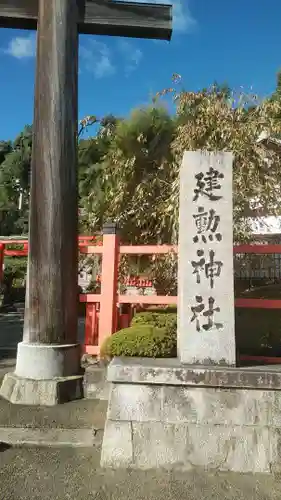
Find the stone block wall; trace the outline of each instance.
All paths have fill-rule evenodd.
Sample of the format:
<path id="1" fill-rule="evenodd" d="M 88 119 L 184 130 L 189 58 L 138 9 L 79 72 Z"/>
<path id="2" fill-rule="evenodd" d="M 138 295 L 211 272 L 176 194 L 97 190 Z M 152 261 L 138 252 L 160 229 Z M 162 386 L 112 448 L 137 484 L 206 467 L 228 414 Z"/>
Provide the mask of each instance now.
<path id="1" fill-rule="evenodd" d="M 184 468 L 200 467 L 225 471 L 248 472 L 278 472 L 281 468 L 281 391 L 275 390 L 211 387 L 198 387 L 162 384 L 112 382 L 102 450 L 101 462 L 103 466 L 115 467 L 131 467 L 143 469 L 163 467 Z"/>
<path id="2" fill-rule="evenodd" d="M 83 381 L 84 397 L 88 399 L 97 399 L 107 401 L 109 396 L 110 385 L 107 381 L 107 367 L 98 364 L 91 365 L 86 365 L 85 368 L 84 378 Z"/>

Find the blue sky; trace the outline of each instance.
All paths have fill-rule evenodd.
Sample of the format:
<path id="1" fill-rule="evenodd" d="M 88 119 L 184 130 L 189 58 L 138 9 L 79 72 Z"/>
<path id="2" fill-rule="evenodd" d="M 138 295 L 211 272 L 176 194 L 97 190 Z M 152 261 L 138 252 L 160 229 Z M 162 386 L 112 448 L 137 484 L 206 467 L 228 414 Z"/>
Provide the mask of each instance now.
<path id="1" fill-rule="evenodd" d="M 237 90 L 241 86 L 248 90 L 252 86 L 255 93 L 266 95 L 274 90 L 276 73 L 281 66 L 281 0 L 172 0 L 174 7 L 174 32 L 172 43 L 165 42 L 96 36 L 80 36 L 79 106 L 79 118 L 89 115 L 103 116 L 110 113 L 120 116 L 127 115 L 131 109 L 148 103 L 156 92 L 171 85 L 171 75 L 179 72 L 187 89 L 196 90 L 209 85 L 215 80 L 228 83 Z M 32 123 L 35 62 L 35 34 L 31 32 L 0 29 L 0 108 L 1 112 L 0 133 L 0 140 L 14 138 L 22 129 L 24 125 Z"/>

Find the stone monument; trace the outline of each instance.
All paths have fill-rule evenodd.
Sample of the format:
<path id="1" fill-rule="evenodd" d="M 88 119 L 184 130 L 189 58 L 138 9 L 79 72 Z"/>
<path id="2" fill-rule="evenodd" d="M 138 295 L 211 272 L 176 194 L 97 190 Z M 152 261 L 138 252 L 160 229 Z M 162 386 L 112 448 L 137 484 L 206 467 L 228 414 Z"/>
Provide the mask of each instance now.
<path id="1" fill-rule="evenodd" d="M 180 215 L 179 232 L 178 303 L 178 347 L 179 357 L 182 363 L 235 365 L 234 297 L 233 272 L 233 222 L 232 183 L 232 153 L 225 153 L 185 152 L 180 175 Z"/>
<path id="2" fill-rule="evenodd" d="M 215 470 L 243 472 L 281 472 L 281 367 L 235 367 L 235 346 L 234 323 L 232 221 L 232 155 L 228 153 L 207 153 L 199 152 L 185 152 L 181 172 L 179 259 L 179 270 L 178 359 L 115 358 L 108 367 L 108 381 L 112 384 L 102 448 L 101 465 L 113 467 L 133 467 L 143 469 L 158 467 L 190 469 L 196 467 Z"/>

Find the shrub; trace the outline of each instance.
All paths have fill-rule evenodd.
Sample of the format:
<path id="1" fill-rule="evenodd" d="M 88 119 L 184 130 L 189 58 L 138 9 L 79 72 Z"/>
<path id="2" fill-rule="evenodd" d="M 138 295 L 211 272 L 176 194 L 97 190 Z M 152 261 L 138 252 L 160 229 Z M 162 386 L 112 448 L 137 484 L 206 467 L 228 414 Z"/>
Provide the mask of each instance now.
<path id="1" fill-rule="evenodd" d="M 165 255 L 161 255 L 155 256 L 149 274 L 153 282 L 153 285 L 156 291 L 157 295 L 168 295 L 177 296 L 178 266 L 178 260 L 177 255 L 173 252 L 168 253 L 170 254 Z"/>
<path id="2" fill-rule="evenodd" d="M 24 301 L 25 297 L 25 292 L 24 281 L 26 276 L 27 258 L 23 257 L 5 257 L 5 267 L 3 279 L 2 288 L 4 295 L 3 301 L 3 305 L 7 305 L 17 301 Z"/>
<path id="3" fill-rule="evenodd" d="M 176 326 L 177 316 L 175 312 L 169 312 L 159 310 L 157 311 L 149 311 L 136 314 L 132 321 L 132 326 L 139 325 L 152 325 L 158 328 L 163 328 L 172 326 Z"/>
<path id="4" fill-rule="evenodd" d="M 176 343 L 176 329 L 172 326 L 164 328 L 158 328 L 152 325 L 146 324 L 138 324 L 122 330 L 107 338 L 101 348 L 101 358 L 110 358 L 116 356 L 141 357 L 159 358 L 176 357 L 177 346 Z"/>

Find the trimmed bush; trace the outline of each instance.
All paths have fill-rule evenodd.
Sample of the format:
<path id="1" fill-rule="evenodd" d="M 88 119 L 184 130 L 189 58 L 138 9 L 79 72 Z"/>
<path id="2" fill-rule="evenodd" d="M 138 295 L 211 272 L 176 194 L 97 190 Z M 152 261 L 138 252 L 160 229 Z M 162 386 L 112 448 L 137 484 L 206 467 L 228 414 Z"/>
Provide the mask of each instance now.
<path id="1" fill-rule="evenodd" d="M 101 358 L 111 358 L 115 356 L 140 357 L 161 358 L 176 357 L 177 353 L 177 347 L 176 330 L 175 325 L 170 325 L 170 327 L 162 328 L 158 328 L 150 324 L 136 324 L 129 328 L 121 330 L 106 339 L 101 348 Z"/>
<path id="2" fill-rule="evenodd" d="M 151 312 L 159 314 L 177 313 L 177 305 L 171 305 L 169 306 L 147 306 L 143 312 Z"/>
<path id="3" fill-rule="evenodd" d="M 163 312 L 159 311 L 155 312 L 153 311 L 149 311 L 136 314 L 132 321 L 131 326 L 139 325 L 152 325 L 158 328 L 163 328 L 172 326 L 176 324 L 177 317 L 176 313 L 171 313 L 164 310 Z"/>

